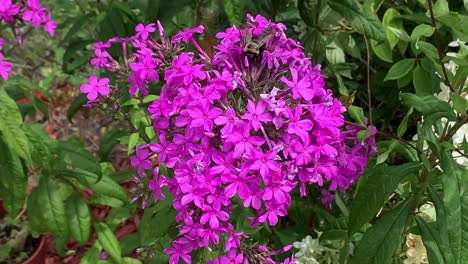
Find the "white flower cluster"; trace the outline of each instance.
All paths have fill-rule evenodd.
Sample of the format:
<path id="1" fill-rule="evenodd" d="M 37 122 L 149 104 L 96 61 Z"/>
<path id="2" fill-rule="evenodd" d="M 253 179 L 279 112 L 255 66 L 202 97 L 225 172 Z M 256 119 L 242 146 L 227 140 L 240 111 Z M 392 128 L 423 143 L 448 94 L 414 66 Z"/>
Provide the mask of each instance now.
<path id="1" fill-rule="evenodd" d="M 295 264 L 332 264 L 339 263 L 339 251 L 335 249 L 330 248 L 320 245 L 319 240 L 321 233 L 318 233 L 318 238 L 314 239 L 309 235 L 304 238 L 301 242 L 294 242 L 292 245 L 300 251 L 295 254 Z"/>
<path id="2" fill-rule="evenodd" d="M 468 140 L 468 124 L 461 126 L 456 133 L 452 138 L 454 147 L 459 149 L 464 140 Z M 458 40 L 449 43 L 449 47 L 459 47 L 459 53 L 451 52 L 445 54 L 450 57 L 460 57 L 458 53 L 466 54 L 468 51 L 468 45 L 464 42 Z M 450 90 L 448 86 L 441 82 L 440 85 L 441 92 L 436 96 L 441 100 L 448 102 L 450 99 Z M 458 164 L 468 167 L 468 158 L 465 157 L 457 151 L 453 151 L 452 154 Z M 455 75 L 457 71 L 459 66 L 452 60 L 448 61 L 450 62 L 444 64 L 445 68 Z M 467 101 L 468 99 L 468 93 L 462 91 L 461 96 L 464 96 Z M 464 88 L 468 87 L 468 80 L 466 80 Z M 453 126 L 454 122 L 450 122 L 448 126 Z M 464 154 L 468 154 L 461 150 L 459 151 Z M 461 55 L 462 57 L 465 55 Z M 443 122 L 447 122 L 446 120 Z"/>

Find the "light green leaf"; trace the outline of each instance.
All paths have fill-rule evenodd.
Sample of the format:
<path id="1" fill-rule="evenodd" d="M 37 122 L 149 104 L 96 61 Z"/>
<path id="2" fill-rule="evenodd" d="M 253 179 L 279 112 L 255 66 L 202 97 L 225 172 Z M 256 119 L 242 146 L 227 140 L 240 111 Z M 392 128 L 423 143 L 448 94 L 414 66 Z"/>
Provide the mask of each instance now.
<path id="1" fill-rule="evenodd" d="M 451 97 L 454 107 L 454 108 L 457 112 L 462 114 L 466 111 L 468 107 L 468 102 L 466 98 L 465 100 L 465 97 L 459 95 L 459 94 L 452 92 L 450 94 L 450 99 Z"/>
<path id="2" fill-rule="evenodd" d="M 391 80 L 396 80 L 406 75 L 413 68 L 415 63 L 415 59 L 403 59 L 392 66 L 389 70 L 384 80 L 384 81 Z"/>
<path id="3" fill-rule="evenodd" d="M 121 249 L 119 243 L 119 242 L 116 237 L 112 231 L 105 223 L 101 222 L 95 222 L 94 224 L 97 235 L 98 240 L 102 247 L 109 255 L 114 261 L 118 263 L 122 263 Z"/>
<path id="4" fill-rule="evenodd" d="M 0 135 L 0 195 L 3 199 L 3 205 L 7 212 L 14 218 L 22 210 L 26 197 L 26 193 L 27 175 L 24 173 L 22 164 L 18 156 L 11 152 L 10 149 Z"/>
<path id="5" fill-rule="evenodd" d="M 388 29 L 398 37 L 398 39 L 399 39 L 406 42 L 411 42 L 411 38 L 406 32 L 404 29 L 402 29 L 391 27 L 389 25 Z"/>
<path id="6" fill-rule="evenodd" d="M 0 89 L 0 132 L 2 132 L 5 142 L 9 145 L 10 149 L 14 152 L 20 157 L 28 161 L 31 161 L 31 158 L 29 142 L 24 132 L 21 128 L 23 122 L 21 114 L 14 100 L 10 98 L 4 89 Z"/>
<path id="7" fill-rule="evenodd" d="M 137 144 L 139 139 L 139 133 L 137 132 L 135 132 L 130 135 L 128 145 L 128 155 L 130 155 L 133 151 L 133 150 Z"/>
<path id="8" fill-rule="evenodd" d="M 127 257 L 124 257 L 123 259 L 123 263 L 126 264 L 141 264 L 143 263 L 139 260 L 134 258 Z"/>
<path id="9" fill-rule="evenodd" d="M 66 203 L 66 211 L 68 220 L 68 224 L 70 229 L 71 234 L 75 240 L 81 244 L 85 244 L 88 240 L 90 235 L 90 230 L 91 220 L 90 211 L 86 203 L 79 193 L 75 193 L 69 197 Z"/>
<path id="10" fill-rule="evenodd" d="M 432 94 L 432 84 L 431 80 L 429 76 L 423 68 L 422 66 L 418 65 L 414 68 L 413 75 L 413 84 L 417 95 L 428 94 Z"/>
<path id="11" fill-rule="evenodd" d="M 411 39 L 416 42 L 417 41 L 423 36 L 428 37 L 432 36 L 432 35 L 434 32 L 434 27 L 433 27 L 430 25 L 424 24 L 420 24 L 414 28 L 411 34 Z"/>
<path id="12" fill-rule="evenodd" d="M 382 19 L 382 25 L 385 31 L 387 40 L 389 44 L 391 49 L 393 49 L 397 44 L 399 40 L 398 37 L 390 28 L 397 29 L 401 29 L 403 28 L 403 24 L 401 18 L 400 19 L 400 14 L 397 10 L 393 8 L 388 8 L 390 9 L 387 9 Z"/>
<path id="13" fill-rule="evenodd" d="M 355 233 L 366 223 L 374 217 L 397 187 L 403 178 L 413 173 L 417 173 L 421 166 L 419 162 L 411 162 L 396 166 L 388 166 L 385 164 L 380 164 L 373 168 L 367 168 L 365 174 L 360 177 L 359 182 L 359 187 L 352 203 L 349 220 L 349 235 L 350 237 Z"/>
<path id="14" fill-rule="evenodd" d="M 102 251 L 102 247 L 99 241 L 95 241 L 93 245 L 85 254 L 81 259 L 80 262 L 80 264 L 95 264 L 97 259 L 99 259 L 101 251 Z"/>
<path id="15" fill-rule="evenodd" d="M 385 213 L 379 218 L 375 224 L 364 233 L 364 235 L 355 249 L 354 254 L 350 261 L 350 264 L 366 264 L 389 263 L 393 255 L 400 246 L 402 239 L 402 235 L 409 212 L 411 204 L 410 200 L 406 200 L 396 207 Z"/>
<path id="16" fill-rule="evenodd" d="M 347 110 L 353 120 L 357 121 L 360 125 L 366 125 L 364 120 L 365 120 L 363 109 L 361 107 L 350 105 Z"/>
<path id="17" fill-rule="evenodd" d="M 385 33 L 381 24 L 375 17 L 369 15 L 364 13 L 362 9 L 361 5 L 354 0 L 331 0 L 333 1 L 328 1 L 328 5 L 334 10 L 347 19 L 351 21 L 352 25 L 356 31 L 372 39 L 380 41 L 385 41 Z"/>
<path id="18" fill-rule="evenodd" d="M 447 1 L 445 0 L 437 0 L 433 6 L 433 10 L 435 18 L 436 17 L 446 15 L 449 13 L 449 6 Z"/>
<path id="19" fill-rule="evenodd" d="M 379 58 L 384 61 L 392 63 L 393 62 L 392 55 L 392 50 L 388 41 L 380 42 L 374 41 L 376 40 L 371 40 L 370 43 L 371 43 L 371 47 L 374 52 L 377 56 Z"/>
<path id="20" fill-rule="evenodd" d="M 422 41 L 418 41 L 415 45 L 415 46 L 417 49 L 422 51 L 425 55 L 434 59 L 438 59 L 438 55 L 437 50 L 433 45 L 427 42 Z"/>

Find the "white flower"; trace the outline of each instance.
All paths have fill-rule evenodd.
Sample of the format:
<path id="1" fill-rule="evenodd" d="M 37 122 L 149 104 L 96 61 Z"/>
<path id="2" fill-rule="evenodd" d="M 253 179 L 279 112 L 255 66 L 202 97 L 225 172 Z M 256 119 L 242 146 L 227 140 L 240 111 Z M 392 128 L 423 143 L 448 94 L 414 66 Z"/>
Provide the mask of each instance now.
<path id="1" fill-rule="evenodd" d="M 295 255 L 295 264 L 333 264 L 339 262 L 339 251 L 335 249 L 330 248 L 320 245 L 319 238 L 322 232 L 318 232 L 318 238 L 314 239 L 309 235 L 304 238 L 301 242 L 294 242 L 293 246 L 299 250 Z"/>
<path id="2" fill-rule="evenodd" d="M 406 257 L 408 257 L 404 260 L 404 264 L 428 264 L 427 252 L 422 241 L 421 236 L 410 233 L 407 236 L 406 244 L 408 248 L 406 252 Z"/>

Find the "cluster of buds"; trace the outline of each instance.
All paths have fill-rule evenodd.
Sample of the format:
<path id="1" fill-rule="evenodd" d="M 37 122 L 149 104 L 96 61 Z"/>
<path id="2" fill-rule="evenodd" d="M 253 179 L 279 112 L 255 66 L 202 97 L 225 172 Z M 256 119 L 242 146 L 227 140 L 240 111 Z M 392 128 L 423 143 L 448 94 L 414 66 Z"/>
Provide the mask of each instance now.
<path id="1" fill-rule="evenodd" d="M 243 263 L 254 256 L 261 256 L 263 263 L 275 263 L 266 247 L 262 254 L 251 254 L 240 243 L 247 235 L 234 228 L 231 214 L 237 196 L 243 206 L 254 212 L 248 219 L 253 226 L 265 223 L 275 226 L 291 205 L 291 192 L 298 187 L 301 196 L 307 196 L 306 184 L 316 184 L 322 187 L 323 201 L 329 205 L 333 199 L 331 191 L 348 189 L 364 171 L 369 156 L 375 152 L 374 127 L 369 128 L 369 137 L 359 140 L 357 135 L 361 128 L 351 125 L 345 127 L 343 114 L 346 110 L 325 86 L 325 78 L 319 65 L 314 66 L 304 53 L 300 43 L 286 37 L 284 24 L 272 22 L 261 16 L 248 16 L 248 24 L 243 28 L 232 27 L 215 35 L 220 41 L 212 58 L 201 49 L 192 34 L 203 32 L 203 27 L 183 30 L 170 39 L 166 37 L 162 26 L 157 22 L 160 40 L 155 40 L 150 34 L 156 31 L 154 24 L 136 26 L 136 35 L 129 38 L 115 38 L 106 43 L 99 43 L 95 47 L 96 57 L 90 62 L 96 69 L 101 68 L 118 73 L 130 71 L 127 75 L 130 95 L 148 95 L 148 85 L 160 80 L 163 84 L 159 99 L 152 102 L 148 109 L 158 140 L 138 147 L 131 164 L 138 169 L 138 178 L 143 179 L 148 171 L 153 175 L 147 191 L 138 195 L 146 206 L 148 197 L 152 196 L 153 203 L 165 198 L 164 187 L 174 198 L 172 205 L 177 211 L 179 236 L 165 252 L 171 255 L 170 263 L 178 263 L 179 259 L 191 264 L 190 252 L 202 248 L 212 248 L 220 243 L 220 235 L 226 238 L 224 246 L 228 254 L 212 263 L 228 257 L 232 263 Z M 108 80 L 93 76 L 81 88 L 91 102 L 98 102 L 112 92 Z M 125 61 L 122 65 L 107 52 L 112 42 L 122 42 Z M 174 176 L 162 175 L 150 160 L 154 157 L 174 172 Z M 198 53 L 184 52 L 184 44 L 191 42 Z M 127 44 L 132 44 L 136 51 L 127 59 Z M 292 263 L 291 259 L 283 263 Z"/>

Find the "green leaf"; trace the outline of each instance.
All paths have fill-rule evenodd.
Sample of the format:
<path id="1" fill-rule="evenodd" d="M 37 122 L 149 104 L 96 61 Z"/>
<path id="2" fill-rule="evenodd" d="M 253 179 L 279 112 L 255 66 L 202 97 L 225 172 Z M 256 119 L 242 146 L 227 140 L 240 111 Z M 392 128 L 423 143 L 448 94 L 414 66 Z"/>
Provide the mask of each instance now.
<path id="1" fill-rule="evenodd" d="M 411 205 L 410 200 L 406 200 L 390 211 L 385 213 L 378 219 L 376 223 L 365 232 L 364 235 L 355 249 L 354 254 L 350 261 L 350 264 L 371 264 L 389 263 L 393 255 L 400 246 L 402 239 L 402 235 L 409 212 L 410 206 Z"/>
<path id="2" fill-rule="evenodd" d="M 99 164 L 93 154 L 86 149 L 80 145 L 74 142 L 70 141 L 59 141 L 59 148 L 60 156 L 67 165 L 75 168 L 79 168 L 99 176 L 100 177 L 102 175 L 101 168 Z"/>
<path id="3" fill-rule="evenodd" d="M 75 193 L 69 197 L 66 203 L 66 211 L 68 220 L 68 224 L 70 229 L 71 234 L 75 240 L 81 244 L 85 244 L 88 240 L 90 235 L 90 230 L 91 220 L 90 211 L 85 201 L 79 193 Z"/>
<path id="4" fill-rule="evenodd" d="M 417 95 L 428 94 L 432 94 L 432 83 L 430 77 L 423 68 L 422 66 L 418 65 L 414 68 L 413 75 L 413 84 Z"/>
<path id="5" fill-rule="evenodd" d="M 298 10 L 300 15 L 302 19 L 306 24 L 307 25 L 311 27 L 314 27 L 317 22 L 316 20 L 315 22 L 315 15 L 314 17 L 315 12 L 319 7 L 315 6 L 318 4 L 317 0 L 299 0 L 297 6 L 298 4 Z"/>
<path id="6" fill-rule="evenodd" d="M 124 257 L 123 259 L 123 263 L 128 264 L 141 264 L 143 263 L 139 260 L 134 258 L 127 257 Z"/>
<path id="7" fill-rule="evenodd" d="M 435 192 L 433 188 L 428 188 L 428 192 L 435 207 L 436 212 L 436 216 L 437 232 L 438 230 L 440 240 L 438 241 L 438 245 L 442 248 L 442 252 L 444 259 L 446 263 L 454 263 L 454 258 L 452 250 L 450 247 L 448 237 L 447 222 L 445 210 L 443 202 L 440 196 Z"/>
<path id="8" fill-rule="evenodd" d="M 334 0 L 332 1 L 328 1 L 328 4 L 332 9 L 336 11 L 345 18 L 351 21 L 352 25 L 356 31 L 372 39 L 380 41 L 385 41 L 385 33 L 381 24 L 375 17 L 369 15 L 364 13 L 360 5 L 354 0 Z"/>
<path id="9" fill-rule="evenodd" d="M 396 80 L 403 77 L 404 76 L 409 73 L 412 68 L 413 68 L 415 63 L 415 59 L 402 59 L 402 60 L 394 64 L 389 70 L 386 76 L 385 77 L 384 81 L 392 80 Z"/>
<path id="10" fill-rule="evenodd" d="M 119 200 L 125 203 L 129 201 L 127 194 L 119 184 L 107 175 L 102 176 L 101 180 L 97 181 L 99 177 L 95 174 L 78 168 L 72 171 L 70 170 L 64 170 L 60 172 L 65 176 L 71 177 L 77 180 L 82 184 L 87 187 L 95 191 L 95 195 L 100 194 L 108 196 Z"/>
<path id="11" fill-rule="evenodd" d="M 438 55 L 437 50 L 433 45 L 427 42 L 422 41 L 418 41 L 415 45 L 415 46 L 417 49 L 422 51 L 425 55 L 434 59 L 438 59 Z"/>
<path id="12" fill-rule="evenodd" d="M 99 147 L 99 156 L 101 161 L 105 161 L 108 160 L 108 156 L 112 151 L 115 145 L 116 146 L 119 142 L 119 138 L 126 135 L 128 131 L 116 129 L 113 129 L 110 131 L 101 139 Z"/>
<path id="13" fill-rule="evenodd" d="M 453 111 L 450 105 L 446 102 L 440 100 L 436 97 L 432 95 L 421 95 L 419 96 L 414 94 L 408 93 L 401 93 L 400 95 L 405 104 L 415 107 L 413 108 L 428 118 L 432 118 L 435 119 L 439 118 L 444 117 L 452 121 L 456 121 L 456 116 Z"/>
<path id="14" fill-rule="evenodd" d="M 88 100 L 86 94 L 81 93 L 74 99 L 67 110 L 67 118 L 70 123 L 72 123 L 72 119 L 75 114 L 81 109 L 84 104 L 88 102 Z"/>
<path id="15" fill-rule="evenodd" d="M 395 28 L 393 27 L 388 27 L 389 30 L 399 38 L 397 39 L 399 39 L 406 42 L 411 42 L 411 38 L 406 32 L 404 29 Z"/>
<path id="16" fill-rule="evenodd" d="M 239 25 L 243 20 L 244 12 L 245 0 L 223 0 L 224 10 L 231 24 L 235 25 Z"/>
<path id="17" fill-rule="evenodd" d="M 360 107 L 351 105 L 348 107 L 348 111 L 352 119 L 358 122 L 360 125 L 364 125 L 365 127 L 365 119 L 363 109 Z"/>
<path id="18" fill-rule="evenodd" d="M 449 6 L 447 1 L 445 0 L 437 0 L 433 6 L 433 12 L 435 17 L 436 17 L 448 14 L 449 12 Z"/>
<path id="19" fill-rule="evenodd" d="M 135 132 L 130 135 L 128 145 L 128 155 L 130 155 L 133 151 L 133 150 L 137 144 L 139 139 L 139 133 L 137 132 Z"/>
<path id="20" fill-rule="evenodd" d="M 3 140 L 0 135 L 0 195 L 3 199 L 3 205 L 10 216 L 15 217 L 20 212 L 23 207 L 26 196 L 27 175 L 24 173 L 22 164 L 18 156 L 11 152 L 7 144 Z"/>
<path id="21" fill-rule="evenodd" d="M 39 184 L 33 191 L 33 193 L 36 192 L 38 201 L 37 205 L 40 207 L 40 212 L 43 216 L 45 221 L 44 225 L 53 233 L 59 236 L 65 236 L 68 232 L 68 228 L 65 209 L 64 198 L 60 190 L 60 186 L 48 176 L 41 175 Z M 35 215 L 29 215 L 30 219 L 36 217 Z M 35 196 L 30 196 L 29 199 L 30 199 Z"/>
<path id="22" fill-rule="evenodd" d="M 393 62 L 392 55 L 392 50 L 390 47 L 390 45 L 387 40 L 383 42 L 378 42 L 374 40 L 371 40 L 370 43 L 371 43 L 371 47 L 374 52 L 377 56 L 377 57 L 386 62 L 392 63 Z"/>
<path id="23" fill-rule="evenodd" d="M 114 261 L 118 263 L 122 263 L 121 249 L 119 243 L 119 242 L 116 237 L 112 231 L 105 223 L 101 222 L 95 222 L 94 224 L 97 235 L 98 240 L 102 247 L 109 255 Z"/>
<path id="24" fill-rule="evenodd" d="M 144 213 L 140 222 L 138 233 L 139 233 L 140 241 L 142 245 L 150 245 L 156 241 L 157 241 L 160 236 L 167 232 L 167 231 L 171 225 L 175 225 L 174 219 L 176 212 L 171 206 L 171 200 L 161 200 L 155 205 L 146 209 Z M 158 226 L 158 228 L 154 228 L 154 226 Z"/>
<path id="25" fill-rule="evenodd" d="M 56 151 L 56 140 L 50 138 L 47 132 L 43 126 L 38 124 L 24 124 L 23 129 L 30 143 L 31 148 L 31 152 L 33 161 L 38 163 L 43 169 L 51 169 L 53 161 L 52 156 Z"/>
<path id="26" fill-rule="evenodd" d="M 427 252 L 428 259 L 430 263 L 445 263 L 443 258 L 441 249 L 439 246 L 440 236 L 437 230 L 431 225 L 427 223 L 420 217 L 416 217 L 416 221 L 418 225 L 420 232 L 422 236 L 423 242 Z"/>
<path id="27" fill-rule="evenodd" d="M 10 98 L 4 89 L 0 89 L 0 129 L 6 142 L 9 146 L 11 150 L 17 154 L 20 157 L 28 161 L 31 161 L 31 158 L 29 142 L 24 132 L 21 128 L 23 122 L 21 114 L 14 100 Z"/>
<path id="28" fill-rule="evenodd" d="M 468 189 L 468 175 L 467 170 L 456 163 L 451 154 L 445 151 L 441 151 L 441 167 L 444 173 L 442 179 L 444 191 L 443 199 L 448 227 L 447 225 L 450 247 L 454 255 L 456 263 L 468 263 L 468 192 L 465 191 Z"/>
<path id="29" fill-rule="evenodd" d="M 380 164 L 373 168 L 367 168 L 366 173 L 359 178 L 359 187 L 352 203 L 349 220 L 349 236 L 351 237 L 355 233 L 366 223 L 373 218 L 386 202 L 389 197 L 395 190 L 403 178 L 413 173 L 417 173 L 421 166 L 419 162 L 411 162 L 396 166 L 388 166 L 385 164 Z"/>
<path id="30" fill-rule="evenodd" d="M 389 28 L 397 29 L 401 29 L 403 28 L 403 24 L 401 18 L 400 19 L 400 14 L 397 10 L 393 8 L 388 8 L 390 9 L 387 9 L 382 19 L 382 25 L 385 31 L 386 37 L 391 49 L 393 49 L 397 44 L 399 40 L 398 36 Z"/>
<path id="31" fill-rule="evenodd" d="M 100 241 L 95 241 L 93 245 L 84 255 L 81 259 L 80 262 L 80 264 L 94 264 L 97 262 L 95 261 L 99 259 L 102 249 L 102 247 L 99 242 Z"/>
<path id="32" fill-rule="evenodd" d="M 406 131 L 407 129 L 407 125 L 410 118 L 413 112 L 413 107 L 411 107 L 408 111 L 404 118 L 403 119 L 398 127 L 397 131 L 397 135 L 398 137 L 402 137 Z"/>
<path id="33" fill-rule="evenodd" d="M 459 94 L 452 92 L 450 93 L 450 97 L 452 100 L 454 108 L 458 113 L 465 113 L 468 107 L 468 102 L 466 98 L 465 100 L 465 97 L 459 95 Z"/>
<path id="34" fill-rule="evenodd" d="M 420 24 L 414 28 L 411 34 L 411 39 L 416 42 L 417 41 L 423 36 L 428 37 L 432 36 L 432 33 L 433 35 L 435 28 L 430 25 L 424 24 Z"/>

